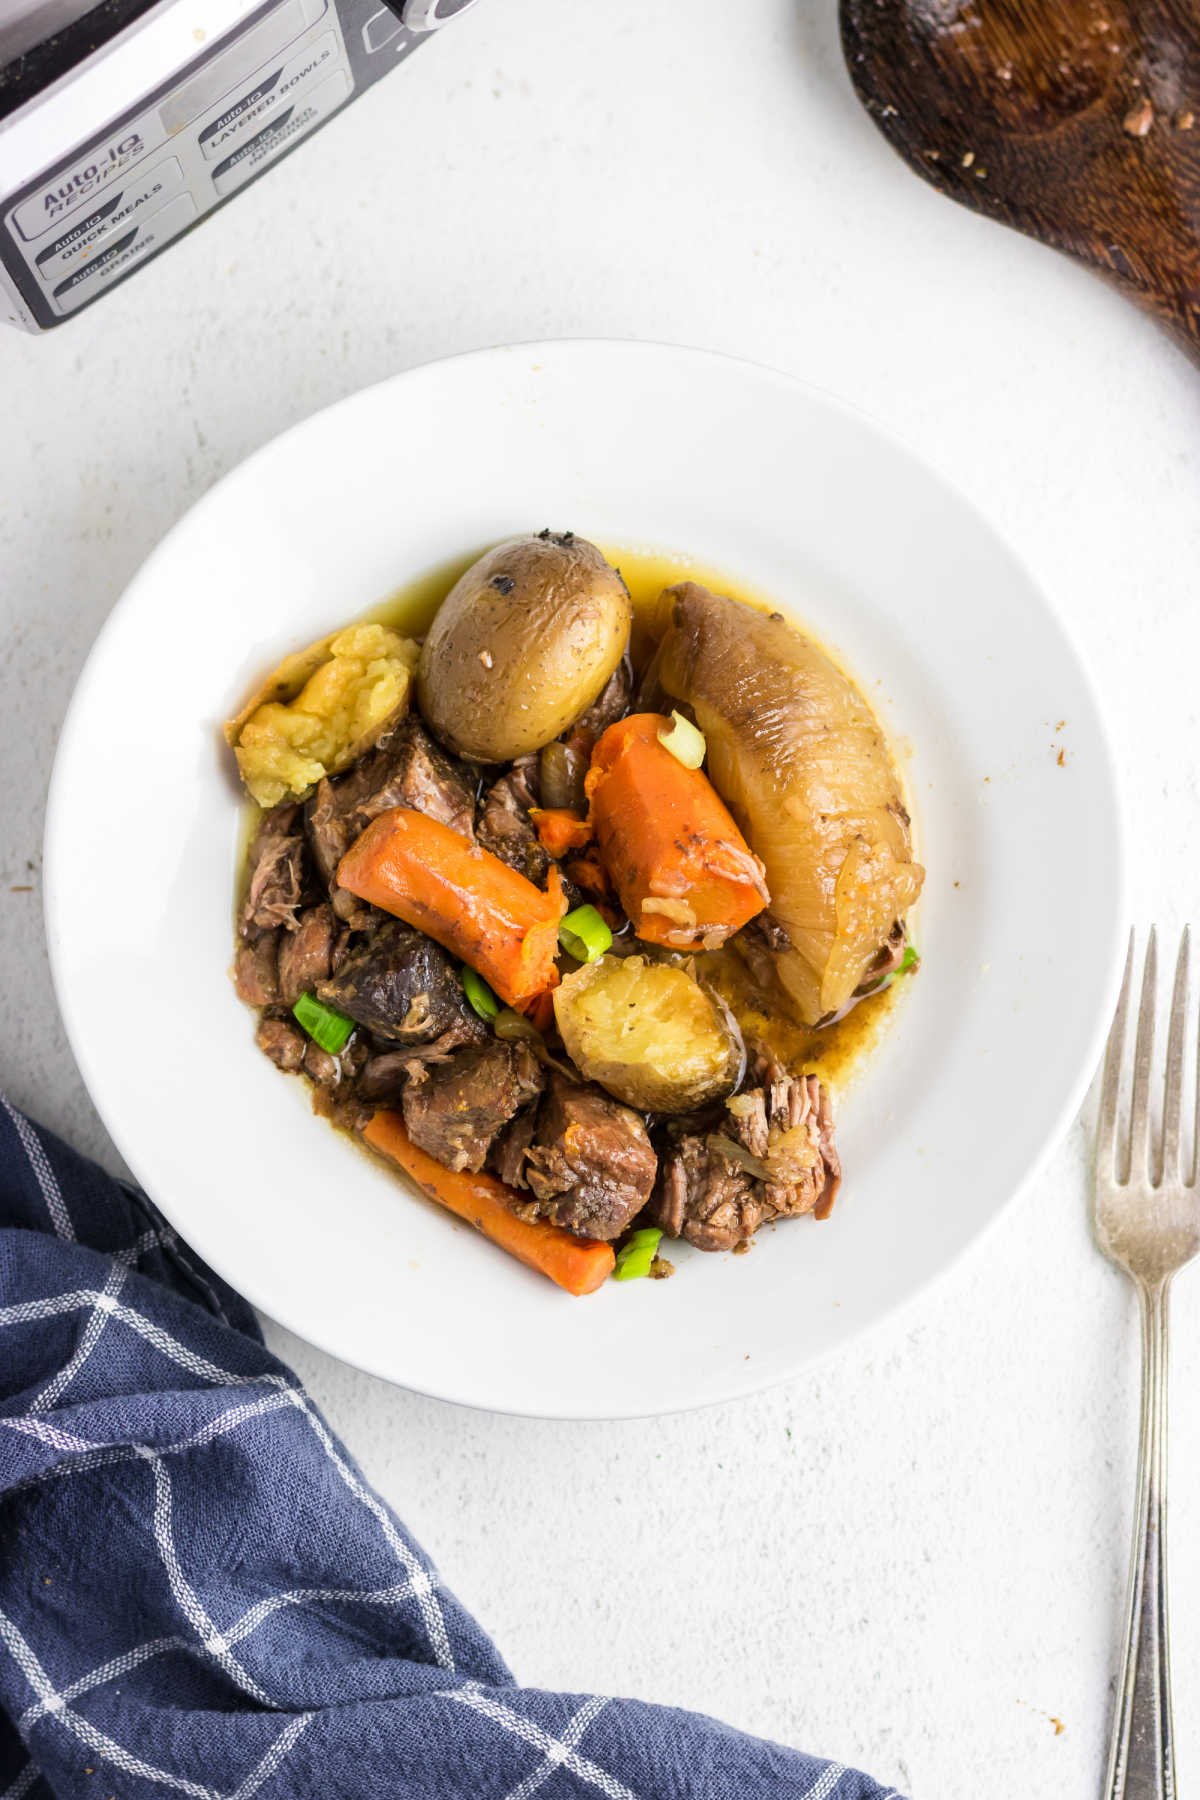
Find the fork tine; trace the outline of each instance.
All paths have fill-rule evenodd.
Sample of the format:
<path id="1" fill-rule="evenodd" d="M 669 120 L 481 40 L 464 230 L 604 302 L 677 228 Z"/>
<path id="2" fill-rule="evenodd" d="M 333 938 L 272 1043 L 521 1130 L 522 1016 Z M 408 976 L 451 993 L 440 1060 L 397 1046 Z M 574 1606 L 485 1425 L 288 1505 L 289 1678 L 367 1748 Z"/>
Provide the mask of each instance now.
<path id="1" fill-rule="evenodd" d="M 1165 1181 L 1182 1176 L 1181 1141 L 1182 1098 L 1189 976 L 1189 929 L 1185 926 L 1180 940 L 1171 1010 L 1164 1088 L 1163 1141 L 1160 1180 Z"/>
<path id="2" fill-rule="evenodd" d="M 1147 943 L 1135 1049 L 1130 1124 L 1130 1149 L 1128 1177 L 1131 1181 L 1140 1175 L 1152 1180 L 1150 1157 L 1150 1115 L 1149 1098 L 1151 1066 L 1153 1057 L 1157 974 L 1157 957 L 1156 928 L 1151 927 Z"/>
<path id="3" fill-rule="evenodd" d="M 1106 1051 L 1100 1107 L 1098 1120 L 1096 1161 L 1097 1173 L 1107 1180 L 1116 1181 L 1119 1177 L 1116 1153 L 1116 1137 L 1119 1092 L 1122 1067 L 1134 946 L 1134 934 L 1131 930 L 1122 983 Z"/>

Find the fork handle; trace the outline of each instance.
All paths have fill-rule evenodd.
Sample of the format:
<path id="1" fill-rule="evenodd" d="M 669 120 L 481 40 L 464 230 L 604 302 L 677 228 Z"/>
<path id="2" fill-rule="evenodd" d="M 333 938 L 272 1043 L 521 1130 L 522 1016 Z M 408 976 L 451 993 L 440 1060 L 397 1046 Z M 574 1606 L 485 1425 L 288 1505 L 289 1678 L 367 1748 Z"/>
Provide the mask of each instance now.
<path id="1" fill-rule="evenodd" d="M 1153 1284 L 1138 1283 L 1142 1330 L 1142 1394 L 1137 1499 L 1129 1586 L 1127 1630 L 1104 1800 L 1175 1800 L 1174 1743 L 1169 1657 L 1166 1576 L 1167 1279 Z"/>

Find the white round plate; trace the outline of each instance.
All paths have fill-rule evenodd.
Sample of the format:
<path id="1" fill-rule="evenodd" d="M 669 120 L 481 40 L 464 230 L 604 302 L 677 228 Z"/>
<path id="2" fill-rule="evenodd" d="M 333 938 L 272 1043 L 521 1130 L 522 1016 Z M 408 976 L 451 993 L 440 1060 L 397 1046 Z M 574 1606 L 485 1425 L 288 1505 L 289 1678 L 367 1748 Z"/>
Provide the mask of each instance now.
<path id="1" fill-rule="evenodd" d="M 941 480 L 860 416 L 776 372 L 703 353 L 634 343 L 575 341 L 484 351 L 414 370 L 341 402 L 269 444 L 199 502 L 148 560 L 101 632 L 76 692 L 58 749 L 46 834 L 47 929 L 59 1002 L 83 1076 L 114 1141 L 154 1200 L 202 1256 L 268 1314 L 329 1352 L 398 1383 L 448 1400 L 517 1413 L 582 1418 L 644 1415 L 727 1399 L 782 1379 L 914 1296 L 998 1215 L 1071 1119 L 1093 1068 L 1113 1003 L 1124 929 L 1120 814 L 1113 760 L 1090 683 L 1056 615 L 990 527 Z M 615 1284 L 573 1300 L 419 1198 L 309 1111 L 306 1089 L 267 1063 L 228 978 L 239 799 L 218 729 L 263 669 L 432 567 L 492 540 L 547 524 L 608 542 L 684 551 L 765 593 L 844 656 L 902 752 L 929 875 L 917 922 L 924 963 L 877 1054 L 840 1107 L 844 1189 L 827 1224 L 804 1219 L 768 1231 L 744 1258 L 673 1249 L 674 1280 Z"/>

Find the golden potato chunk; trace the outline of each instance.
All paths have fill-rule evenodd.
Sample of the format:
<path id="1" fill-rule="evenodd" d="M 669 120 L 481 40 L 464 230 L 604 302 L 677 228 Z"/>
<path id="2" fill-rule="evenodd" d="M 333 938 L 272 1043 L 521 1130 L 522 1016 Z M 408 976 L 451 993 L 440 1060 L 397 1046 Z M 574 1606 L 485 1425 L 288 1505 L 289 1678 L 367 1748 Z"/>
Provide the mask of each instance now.
<path id="1" fill-rule="evenodd" d="M 259 692 L 271 694 L 226 727 L 245 785 L 258 805 L 269 808 L 285 798 L 300 798 L 325 776 L 344 769 L 404 717 L 408 709 L 419 647 L 382 624 L 359 624 L 339 632 L 323 644 L 289 658 Z M 291 697 L 285 697 L 292 671 L 299 672 L 302 683 Z"/>
<path id="2" fill-rule="evenodd" d="M 566 1050 L 581 1072 L 625 1103 L 640 1110 L 671 1113 L 686 1112 L 730 1093 L 742 1066 L 742 1048 L 723 1008 L 684 968 L 634 955 L 623 957 L 607 955 L 565 977 L 553 996 L 556 1021 Z"/>

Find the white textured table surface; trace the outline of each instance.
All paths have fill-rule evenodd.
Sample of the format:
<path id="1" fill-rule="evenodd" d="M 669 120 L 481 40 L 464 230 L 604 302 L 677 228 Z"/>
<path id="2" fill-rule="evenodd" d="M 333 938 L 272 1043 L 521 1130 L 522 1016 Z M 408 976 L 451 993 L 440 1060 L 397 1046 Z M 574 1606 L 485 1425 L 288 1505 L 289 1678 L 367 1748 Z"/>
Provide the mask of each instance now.
<path id="1" fill-rule="evenodd" d="M 250 450 L 317 407 L 399 368 L 487 342 L 555 335 L 630 336 L 690 342 L 771 362 L 848 397 L 915 446 L 984 508 L 1034 570 L 1090 652 L 1128 781 L 1135 916 L 1176 926 L 1200 887 L 1200 614 L 1194 593 L 1200 558 L 1200 378 L 1154 330 L 1081 271 L 937 198 L 894 159 L 856 105 L 839 57 L 833 2 L 486 0 L 279 168 L 111 299 L 45 339 L 0 334 L 0 1086 L 82 1147 L 114 1160 L 63 1039 L 49 983 L 39 908 L 41 812 L 60 719 L 94 633 L 145 554 L 188 505 Z M 737 1406 L 652 1424 L 568 1426 L 482 1416 L 404 1395 L 271 1331 L 368 1470 L 528 1682 L 625 1693 L 709 1709 L 749 1729 L 864 1765 L 920 1800 L 1091 1797 L 1099 1790 L 1125 1573 L 1137 1421 L 1133 1296 L 1090 1247 L 1082 1124 L 967 1263 L 913 1312 L 794 1384 Z M 1200 1770 L 1200 1285 L 1184 1276 L 1176 1305 L 1173 1568 L 1179 1760 L 1186 1780 Z M 1005 1072 L 1015 1109 L 1040 1057 L 1030 1041 L 1026 1067 Z"/>

